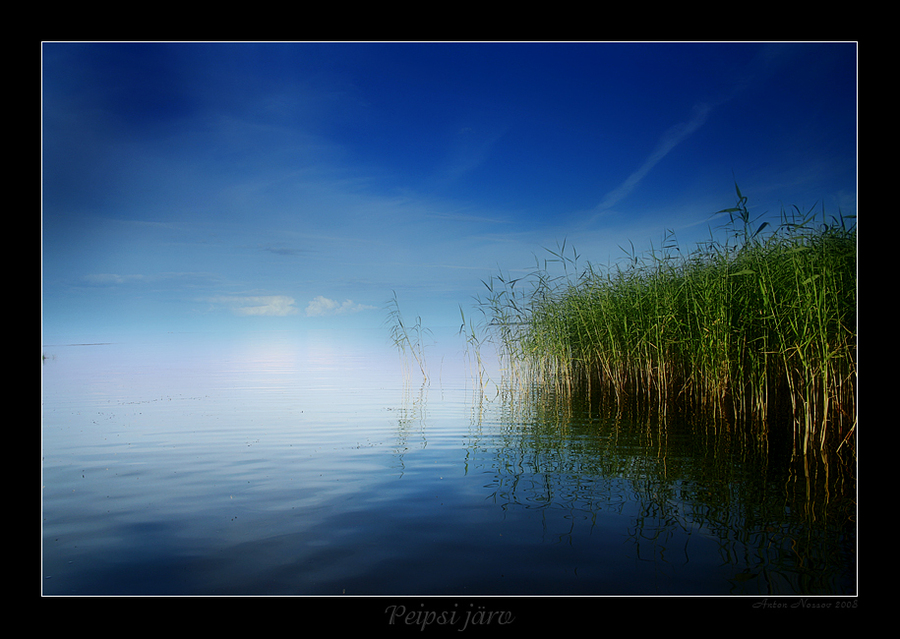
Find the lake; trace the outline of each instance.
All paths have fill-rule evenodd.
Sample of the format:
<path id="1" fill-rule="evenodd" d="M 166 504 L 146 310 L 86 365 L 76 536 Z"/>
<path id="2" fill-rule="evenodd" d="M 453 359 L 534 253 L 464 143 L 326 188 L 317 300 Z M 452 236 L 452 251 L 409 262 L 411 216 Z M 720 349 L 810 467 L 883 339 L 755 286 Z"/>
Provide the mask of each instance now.
<path id="1" fill-rule="evenodd" d="M 397 353 L 376 341 L 354 342 L 328 331 L 302 338 L 219 340 L 173 335 L 157 344 L 45 345 L 42 372 L 42 586 L 44 595 L 853 595 L 857 592 L 855 464 L 792 459 L 784 442 L 770 441 L 768 447 L 732 428 L 696 417 L 623 416 L 597 406 L 479 386 L 467 368 L 464 345 L 429 355 L 429 382 L 405 372 Z"/>

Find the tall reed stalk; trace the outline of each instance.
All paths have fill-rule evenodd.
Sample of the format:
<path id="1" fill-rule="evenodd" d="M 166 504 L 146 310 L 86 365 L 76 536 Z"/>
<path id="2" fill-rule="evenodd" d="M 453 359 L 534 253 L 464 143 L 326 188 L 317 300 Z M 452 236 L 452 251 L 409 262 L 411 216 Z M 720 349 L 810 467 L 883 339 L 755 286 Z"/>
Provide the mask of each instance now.
<path id="1" fill-rule="evenodd" d="M 526 279 L 497 276 L 484 283 L 489 293 L 478 301 L 511 372 L 527 379 L 527 383 L 569 393 L 587 391 L 609 397 L 614 402 L 651 402 L 663 411 L 678 402 L 732 421 L 756 425 L 762 437 L 776 424 L 789 423 L 798 451 L 845 446 L 856 428 L 856 228 L 844 217 L 832 218 L 795 208 L 783 211 L 777 228 L 751 220 L 746 199 L 737 187 L 737 206 L 717 212 L 728 217 L 724 240 L 713 235 L 684 257 L 670 231 L 659 248 L 640 256 L 631 252 L 627 265 L 601 270 L 589 264 L 579 271 L 577 253 L 562 245 Z M 552 278 L 547 264 L 562 264 L 562 274 Z"/>
<path id="2" fill-rule="evenodd" d="M 391 292 L 393 297 L 387 303 L 387 309 L 388 317 L 386 321 L 390 327 L 392 341 L 399 351 L 407 379 L 409 378 L 410 358 L 414 361 L 420 370 L 423 378 L 423 383 L 427 383 L 429 380 L 426 368 L 424 338 L 430 331 L 422 326 L 421 318 L 417 316 L 414 324 L 408 326 L 403 318 L 395 290 Z"/>

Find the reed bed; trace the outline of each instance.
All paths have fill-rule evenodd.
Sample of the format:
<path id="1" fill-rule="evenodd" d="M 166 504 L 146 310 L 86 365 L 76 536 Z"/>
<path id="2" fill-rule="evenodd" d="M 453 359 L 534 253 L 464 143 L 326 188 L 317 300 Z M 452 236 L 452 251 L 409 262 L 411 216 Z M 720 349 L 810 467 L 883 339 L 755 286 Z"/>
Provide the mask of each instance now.
<path id="1" fill-rule="evenodd" d="M 846 219 L 794 208 L 783 211 L 777 228 L 751 220 L 746 199 L 737 187 L 738 204 L 717 214 L 729 218 L 722 231 L 683 256 L 672 233 L 667 233 L 660 247 L 640 256 L 630 252 L 627 263 L 611 268 L 580 267 L 578 253 L 562 244 L 526 278 L 513 279 L 500 273 L 485 283 L 488 293 L 478 301 L 509 371 L 523 384 L 569 394 L 588 392 L 612 403 L 649 402 L 664 412 L 675 405 L 701 409 L 719 418 L 752 425 L 763 440 L 771 428 L 785 429 L 790 424 L 796 451 L 837 450 L 851 443 L 856 429 L 856 227 Z M 562 267 L 562 274 L 550 276 L 551 263 Z"/>

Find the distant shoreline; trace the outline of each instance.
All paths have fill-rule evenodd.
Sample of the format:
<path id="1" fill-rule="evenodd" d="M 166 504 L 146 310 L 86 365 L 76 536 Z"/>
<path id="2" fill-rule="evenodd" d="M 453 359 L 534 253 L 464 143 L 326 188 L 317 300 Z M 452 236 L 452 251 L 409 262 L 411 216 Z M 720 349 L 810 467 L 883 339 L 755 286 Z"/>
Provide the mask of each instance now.
<path id="1" fill-rule="evenodd" d="M 103 343 L 80 343 L 60 344 L 56 344 L 44 345 L 45 349 L 47 347 L 72 346 L 83 346 L 106 345 L 110 345 L 115 344 L 110 342 L 105 342 Z"/>

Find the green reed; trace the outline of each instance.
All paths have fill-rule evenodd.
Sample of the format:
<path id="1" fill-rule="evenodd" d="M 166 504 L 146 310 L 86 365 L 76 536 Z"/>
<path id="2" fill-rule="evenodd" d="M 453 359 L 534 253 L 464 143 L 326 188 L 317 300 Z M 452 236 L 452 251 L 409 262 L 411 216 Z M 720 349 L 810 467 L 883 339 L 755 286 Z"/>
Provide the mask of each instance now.
<path id="1" fill-rule="evenodd" d="M 561 245 L 527 277 L 514 280 L 501 274 L 484 283 L 489 293 L 478 300 L 510 371 L 532 383 L 571 393 L 586 391 L 620 402 L 649 401 L 663 410 L 677 403 L 704 409 L 716 416 L 755 425 L 763 438 L 771 424 L 791 423 L 798 450 L 825 449 L 829 442 L 838 448 L 851 439 L 856 423 L 856 229 L 843 215 L 836 218 L 798 209 L 784 210 L 776 228 L 751 220 L 746 199 L 737 188 L 738 204 L 717 214 L 728 217 L 724 240 L 713 235 L 684 256 L 670 231 L 659 246 L 640 256 L 631 251 L 626 264 L 611 268 L 579 267 L 577 253 Z M 551 277 L 549 264 L 562 265 L 562 273 Z"/>
<path id="2" fill-rule="evenodd" d="M 429 329 L 422 327 L 421 317 L 417 316 L 414 323 L 409 325 L 404 321 L 400 308 L 396 292 L 392 290 L 392 298 L 387 303 L 386 308 L 388 316 L 385 323 L 390 326 L 391 334 L 391 339 L 394 345 L 398 349 L 407 379 L 409 378 L 411 365 L 410 360 L 414 361 L 420 370 L 423 378 L 423 383 L 427 383 L 429 380 L 426 368 L 424 337 L 430 333 Z"/>

